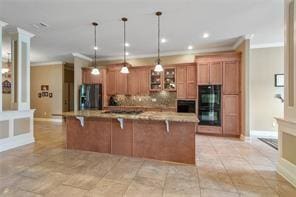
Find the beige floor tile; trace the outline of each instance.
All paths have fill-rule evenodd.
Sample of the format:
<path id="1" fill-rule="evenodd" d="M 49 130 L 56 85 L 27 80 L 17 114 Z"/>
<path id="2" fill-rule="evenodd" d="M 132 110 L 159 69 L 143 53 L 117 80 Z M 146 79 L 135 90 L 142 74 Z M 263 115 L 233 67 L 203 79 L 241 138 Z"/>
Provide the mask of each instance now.
<path id="1" fill-rule="evenodd" d="M 201 197 L 239 197 L 241 196 L 237 193 L 228 192 L 216 190 L 210 189 L 201 189 Z"/>
<path id="2" fill-rule="evenodd" d="M 277 192 L 280 196 L 291 197 L 295 197 L 296 195 L 296 188 L 291 185 L 291 184 L 286 181 L 267 180 L 267 183 L 271 188 L 272 189 Z"/>
<path id="3" fill-rule="evenodd" d="M 168 165 L 162 162 L 158 161 L 146 160 L 143 165 L 142 165 L 137 173 L 137 177 L 138 176 L 155 179 L 161 180 L 163 182 L 165 181 L 168 171 L 169 168 Z"/>
<path id="4" fill-rule="evenodd" d="M 125 196 L 130 197 L 137 197 L 141 196 L 148 197 L 161 197 L 163 194 L 163 185 L 162 181 L 156 179 L 152 179 L 143 177 L 135 177 L 135 178 L 130 185 L 127 190 Z"/>
<path id="5" fill-rule="evenodd" d="M 55 188 L 47 194 L 46 193 L 45 197 L 82 197 L 86 194 L 87 190 L 85 190 L 68 186 L 62 185 L 61 185 L 56 188 Z"/>
<path id="6" fill-rule="evenodd" d="M 63 174 L 59 173 L 51 173 L 45 177 L 43 177 L 39 179 L 34 179 L 25 177 L 21 179 L 20 180 L 16 185 L 16 187 L 22 190 L 23 190 L 40 194 L 44 195 L 56 188 L 57 186 L 62 185 L 60 184 L 68 178 Z"/>
<path id="7" fill-rule="evenodd" d="M 231 178 L 234 184 L 237 185 L 242 185 L 240 184 L 254 186 L 264 187 L 268 187 L 267 183 L 265 182 L 263 178 L 257 175 L 241 175 L 239 176 L 232 176 Z"/>
<path id="8" fill-rule="evenodd" d="M 42 197 L 42 195 L 37 194 L 30 192 L 22 190 L 20 190 L 13 188 L 6 188 L 6 190 L 1 193 L 0 192 L 0 196 L 7 197 Z"/>
<path id="9" fill-rule="evenodd" d="M 168 177 L 165 184 L 164 192 L 164 196 L 187 196 L 200 196 L 200 190 L 198 182 L 196 180 L 184 179 L 172 177 Z"/>
<path id="10" fill-rule="evenodd" d="M 78 173 L 77 174 L 69 175 L 68 178 L 62 183 L 65 185 L 71 186 L 87 190 L 93 189 L 98 183 L 102 178 L 103 177 L 89 175 Z"/>
<path id="11" fill-rule="evenodd" d="M 210 174 L 212 173 L 206 174 L 200 173 L 199 176 L 200 187 L 203 188 L 209 189 L 213 189 L 230 192 L 237 192 L 236 188 L 231 179 L 227 174 Z"/>
<path id="12" fill-rule="evenodd" d="M 119 197 L 124 196 L 125 193 L 129 185 L 129 184 L 118 183 L 111 181 L 106 180 L 102 180 L 97 184 L 95 188 L 91 190 L 86 193 L 85 197 Z"/>
<path id="13" fill-rule="evenodd" d="M 238 191 L 242 197 L 278 197 L 279 195 L 273 190 L 267 187 L 261 187 L 250 185 L 237 184 L 236 186 L 238 190 Z"/>

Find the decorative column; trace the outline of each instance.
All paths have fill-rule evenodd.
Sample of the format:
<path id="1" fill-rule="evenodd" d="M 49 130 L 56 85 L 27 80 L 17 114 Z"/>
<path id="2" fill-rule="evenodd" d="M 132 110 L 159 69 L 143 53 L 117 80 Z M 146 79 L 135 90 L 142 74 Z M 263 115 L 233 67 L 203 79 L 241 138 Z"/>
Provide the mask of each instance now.
<path id="1" fill-rule="evenodd" d="M 296 0 L 285 0 L 285 52 L 285 67 L 284 71 L 285 77 L 285 86 L 284 93 L 285 97 L 284 106 L 284 119 L 277 118 L 278 125 L 278 129 L 279 159 L 277 167 L 277 172 L 283 176 L 287 180 L 296 187 L 296 126 L 296 58 L 295 54 L 296 46 L 296 30 Z"/>
<path id="2" fill-rule="evenodd" d="M 1 72 L 0 79 L 1 84 L 0 87 L 0 112 L 2 112 L 2 27 L 6 26 L 8 24 L 6 23 L 5 23 L 1 21 L 0 22 L 0 68 Z"/>
<path id="3" fill-rule="evenodd" d="M 18 111 L 26 111 L 30 110 L 30 40 L 35 35 L 23 30 L 17 27 L 17 31 L 11 34 L 11 38 L 12 62 L 12 100 L 12 108 Z"/>

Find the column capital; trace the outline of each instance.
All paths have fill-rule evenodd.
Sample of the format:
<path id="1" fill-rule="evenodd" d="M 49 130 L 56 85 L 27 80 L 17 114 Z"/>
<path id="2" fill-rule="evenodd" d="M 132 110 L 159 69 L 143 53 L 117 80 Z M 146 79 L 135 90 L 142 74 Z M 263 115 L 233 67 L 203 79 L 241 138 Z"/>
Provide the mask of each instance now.
<path id="1" fill-rule="evenodd" d="M 33 34 L 27 31 L 20 28 L 17 28 L 17 33 L 28 36 L 30 38 L 31 38 L 35 36 L 35 34 Z"/>

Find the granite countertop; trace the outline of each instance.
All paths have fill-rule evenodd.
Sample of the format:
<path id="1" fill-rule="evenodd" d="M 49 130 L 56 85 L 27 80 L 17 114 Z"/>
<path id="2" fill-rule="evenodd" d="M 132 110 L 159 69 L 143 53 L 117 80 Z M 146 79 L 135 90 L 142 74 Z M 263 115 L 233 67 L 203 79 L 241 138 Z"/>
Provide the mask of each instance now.
<path id="1" fill-rule="evenodd" d="M 55 116 L 74 117 L 78 116 L 79 117 L 83 117 L 104 118 L 121 118 L 125 119 L 144 120 L 149 120 L 164 121 L 166 120 L 176 122 L 195 122 L 195 123 L 199 122 L 197 117 L 196 114 L 192 113 L 186 113 L 166 112 L 151 112 L 153 111 L 144 112 L 140 114 L 123 114 L 109 113 L 105 113 L 104 114 L 105 110 L 84 110 L 82 111 L 64 112 L 60 114 L 52 114 Z"/>

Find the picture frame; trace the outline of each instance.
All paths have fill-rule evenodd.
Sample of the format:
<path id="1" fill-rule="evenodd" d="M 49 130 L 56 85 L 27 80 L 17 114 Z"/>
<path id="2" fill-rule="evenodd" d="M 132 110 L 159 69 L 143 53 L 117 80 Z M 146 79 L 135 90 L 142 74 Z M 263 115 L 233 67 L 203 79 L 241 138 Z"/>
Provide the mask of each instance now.
<path id="1" fill-rule="evenodd" d="M 41 91 L 48 91 L 49 89 L 49 85 L 41 85 Z"/>
<path id="2" fill-rule="evenodd" d="M 42 97 L 42 93 L 40 91 L 38 94 L 38 98 L 41 98 Z"/>
<path id="3" fill-rule="evenodd" d="M 275 87 L 284 87 L 284 74 L 275 74 Z"/>
<path id="4" fill-rule="evenodd" d="M 42 92 L 42 97 L 48 97 L 48 92 Z"/>

